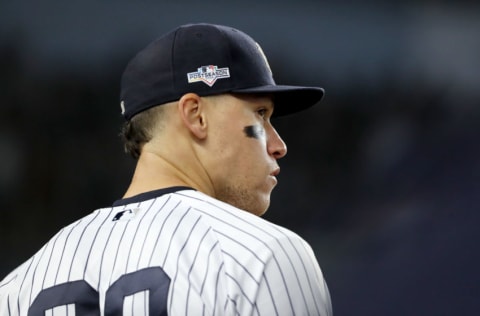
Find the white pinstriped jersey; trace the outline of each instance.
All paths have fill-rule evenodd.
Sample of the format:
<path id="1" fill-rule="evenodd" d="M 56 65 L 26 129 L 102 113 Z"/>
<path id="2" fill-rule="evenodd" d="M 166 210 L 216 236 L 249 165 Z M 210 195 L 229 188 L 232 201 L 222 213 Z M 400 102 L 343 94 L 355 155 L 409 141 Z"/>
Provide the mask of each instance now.
<path id="1" fill-rule="evenodd" d="M 332 315 L 330 297 L 320 269 L 310 246 L 296 234 L 256 216 L 219 201 L 197 191 L 182 186 L 150 192 L 116 202 L 113 207 L 100 209 L 64 228 L 31 258 L 7 276 L 0 284 L 0 315 L 203 315 Z"/>

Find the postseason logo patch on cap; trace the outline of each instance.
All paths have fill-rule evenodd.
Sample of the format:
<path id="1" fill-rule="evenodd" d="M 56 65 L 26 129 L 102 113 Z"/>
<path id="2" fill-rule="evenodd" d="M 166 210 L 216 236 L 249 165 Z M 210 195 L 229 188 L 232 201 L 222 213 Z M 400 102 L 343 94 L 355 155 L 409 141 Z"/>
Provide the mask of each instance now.
<path id="1" fill-rule="evenodd" d="M 217 80 L 218 79 L 230 78 L 229 68 L 227 67 L 222 68 L 218 68 L 218 66 L 212 65 L 202 66 L 196 70 L 198 71 L 187 73 L 188 83 L 203 82 L 209 86 L 212 87 Z"/>

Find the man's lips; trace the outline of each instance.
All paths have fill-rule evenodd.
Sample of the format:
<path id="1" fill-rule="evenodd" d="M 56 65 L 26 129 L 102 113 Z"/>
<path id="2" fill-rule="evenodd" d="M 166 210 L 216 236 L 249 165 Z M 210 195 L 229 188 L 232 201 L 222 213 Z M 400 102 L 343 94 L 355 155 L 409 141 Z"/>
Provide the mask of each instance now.
<path id="1" fill-rule="evenodd" d="M 278 182 L 278 181 L 276 177 L 280 172 L 280 168 L 277 168 L 270 173 L 270 178 L 274 180 L 275 186 Z"/>
<path id="2" fill-rule="evenodd" d="M 272 176 L 275 177 L 280 173 L 280 168 L 277 168 L 269 174 Z"/>

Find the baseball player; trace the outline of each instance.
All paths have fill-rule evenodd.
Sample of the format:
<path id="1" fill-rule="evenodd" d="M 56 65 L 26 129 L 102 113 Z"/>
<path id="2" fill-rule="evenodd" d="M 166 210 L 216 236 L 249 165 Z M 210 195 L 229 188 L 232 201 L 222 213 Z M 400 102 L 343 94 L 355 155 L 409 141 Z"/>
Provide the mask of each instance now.
<path id="1" fill-rule="evenodd" d="M 325 315 L 332 315 L 330 297 L 321 271 L 311 247 L 295 233 L 260 218 L 269 206 L 271 192 L 277 183 L 276 177 L 280 170 L 276 161 L 287 153 L 286 146 L 272 125 L 270 118 L 303 110 L 317 103 L 324 94 L 322 88 L 276 85 L 266 58 L 258 44 L 246 34 L 230 27 L 210 24 L 192 24 L 179 27 L 153 42 L 135 56 L 127 66 L 122 78 L 121 109 L 126 122 L 122 131 L 126 150 L 138 160 L 131 183 L 123 198 L 104 208 L 99 209 L 62 229 L 32 257 L 4 278 L 0 285 L 0 315 Z"/>

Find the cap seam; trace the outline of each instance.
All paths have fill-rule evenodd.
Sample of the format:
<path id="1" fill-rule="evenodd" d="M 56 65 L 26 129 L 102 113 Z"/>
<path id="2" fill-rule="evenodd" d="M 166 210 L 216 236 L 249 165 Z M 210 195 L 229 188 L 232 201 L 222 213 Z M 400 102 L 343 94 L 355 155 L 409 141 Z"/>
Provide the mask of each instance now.
<path id="1" fill-rule="evenodd" d="M 178 33 L 181 28 L 177 28 L 174 33 L 171 50 L 171 69 L 170 69 L 172 77 L 172 84 L 171 88 L 174 93 L 175 95 L 176 93 L 176 89 L 177 85 L 176 80 L 176 75 L 177 77 L 175 66 L 175 50 L 177 37 Z"/>
<path id="2" fill-rule="evenodd" d="M 220 33 L 222 37 L 223 37 L 227 44 L 228 54 L 228 65 L 224 65 L 227 66 L 230 68 L 231 65 L 233 65 L 232 60 L 232 49 L 231 44 L 229 38 L 221 28 L 216 25 L 215 26 L 215 27 Z M 230 71 L 230 79 L 233 80 L 233 83 L 228 90 L 228 91 L 232 91 L 234 89 L 238 89 L 237 85 L 237 81 L 234 73 L 232 77 L 232 73 Z"/>

